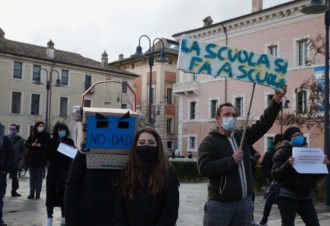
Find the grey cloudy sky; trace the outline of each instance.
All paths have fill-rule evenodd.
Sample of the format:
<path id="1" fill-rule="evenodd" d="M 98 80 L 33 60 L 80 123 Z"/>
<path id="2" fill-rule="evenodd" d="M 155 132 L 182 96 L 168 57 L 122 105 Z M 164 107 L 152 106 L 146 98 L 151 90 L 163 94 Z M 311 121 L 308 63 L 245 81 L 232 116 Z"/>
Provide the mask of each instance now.
<path id="1" fill-rule="evenodd" d="M 246 14 L 251 12 L 252 0 L 0 0 L 0 26 L 6 34 L 5 38 L 43 46 L 52 38 L 56 49 L 79 53 L 84 56 L 100 61 L 102 52 L 106 49 L 110 61 L 116 60 L 121 52 L 126 56 L 133 54 L 138 43 L 138 39 L 143 33 L 153 39 L 160 37 L 169 38 L 176 33 L 202 26 L 202 20 L 209 15 L 213 18 L 214 23 Z M 266 8 L 290 1 L 288 0 L 263 0 L 263 7 Z M 146 49 L 148 44 L 146 40 L 142 40 L 142 46 Z"/>

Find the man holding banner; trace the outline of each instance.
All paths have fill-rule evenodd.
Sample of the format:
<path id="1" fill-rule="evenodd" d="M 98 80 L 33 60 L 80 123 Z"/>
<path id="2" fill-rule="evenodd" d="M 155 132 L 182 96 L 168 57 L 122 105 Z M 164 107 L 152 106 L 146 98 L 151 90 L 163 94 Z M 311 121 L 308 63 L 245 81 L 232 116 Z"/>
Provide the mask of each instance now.
<path id="1" fill-rule="evenodd" d="M 236 129 L 236 121 L 237 111 L 231 103 L 225 103 L 219 106 L 216 117 L 217 127 L 210 132 L 204 139 L 200 145 L 198 151 L 198 168 L 201 175 L 209 178 L 208 193 L 208 200 L 205 205 L 204 210 L 204 226 L 250 226 L 253 212 L 252 194 L 254 186 L 250 163 L 250 155 L 249 146 L 254 144 L 258 140 L 271 128 L 281 108 L 281 98 L 285 95 L 286 87 L 283 92 L 276 91 L 274 96 L 268 107 L 258 121 L 252 125 L 246 128 L 246 139 L 242 146 L 240 146 L 243 131 Z"/>

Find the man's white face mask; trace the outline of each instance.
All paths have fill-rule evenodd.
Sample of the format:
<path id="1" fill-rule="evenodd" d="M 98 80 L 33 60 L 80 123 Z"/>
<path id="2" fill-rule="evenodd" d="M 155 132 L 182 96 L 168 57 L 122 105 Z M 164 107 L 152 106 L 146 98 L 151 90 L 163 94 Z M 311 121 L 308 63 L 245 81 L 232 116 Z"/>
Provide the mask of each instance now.
<path id="1" fill-rule="evenodd" d="M 223 117 L 222 120 L 222 122 L 220 126 L 225 130 L 228 132 L 232 132 L 236 127 L 236 118 L 232 117 Z"/>

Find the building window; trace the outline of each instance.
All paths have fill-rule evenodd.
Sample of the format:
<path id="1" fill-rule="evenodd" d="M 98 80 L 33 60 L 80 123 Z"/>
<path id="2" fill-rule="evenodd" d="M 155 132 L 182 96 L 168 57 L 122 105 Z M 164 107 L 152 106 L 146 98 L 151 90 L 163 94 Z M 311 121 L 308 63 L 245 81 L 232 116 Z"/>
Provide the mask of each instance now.
<path id="1" fill-rule="evenodd" d="M 188 148 L 189 146 L 189 151 L 194 151 L 196 148 L 196 137 L 195 136 L 191 136 L 189 137 L 189 141 Z"/>
<path id="2" fill-rule="evenodd" d="M 196 103 L 197 102 L 193 101 L 191 102 L 190 103 L 190 111 L 189 118 L 191 119 L 195 119 L 196 117 Z"/>
<path id="3" fill-rule="evenodd" d="M 22 94 L 23 93 L 19 92 L 14 91 L 13 93 L 12 91 L 12 98 L 11 109 L 11 113 L 18 114 L 22 113 L 21 112 L 21 108 Z"/>
<path id="4" fill-rule="evenodd" d="M 14 64 L 13 77 L 17 79 L 22 79 L 22 63 L 20 62 L 14 62 Z"/>
<path id="5" fill-rule="evenodd" d="M 66 118 L 67 117 L 68 107 L 68 98 L 66 97 L 60 97 L 60 107 L 59 116 L 62 117 Z"/>
<path id="6" fill-rule="evenodd" d="M 84 100 L 84 107 L 91 107 L 91 100 L 85 99 Z"/>
<path id="7" fill-rule="evenodd" d="M 278 55 L 278 46 L 276 45 L 271 45 L 267 47 L 267 54 L 268 54 L 272 56 L 277 57 Z"/>
<path id="8" fill-rule="evenodd" d="M 307 66 L 308 64 L 308 39 L 301 39 L 296 42 L 296 57 L 297 61 L 296 62 L 297 66 Z"/>
<path id="9" fill-rule="evenodd" d="M 121 109 L 127 109 L 127 104 L 121 104 Z"/>
<path id="10" fill-rule="evenodd" d="M 85 75 L 85 90 L 87 90 L 92 84 L 92 76 L 90 75 Z"/>
<path id="11" fill-rule="evenodd" d="M 69 75 L 69 71 L 68 70 L 64 70 L 64 68 L 61 73 L 61 85 L 68 85 Z"/>
<path id="12" fill-rule="evenodd" d="M 172 141 L 167 141 L 167 149 L 172 149 Z"/>
<path id="13" fill-rule="evenodd" d="M 127 81 L 123 81 L 122 84 L 122 93 L 127 93 Z"/>
<path id="14" fill-rule="evenodd" d="M 297 101 L 296 100 L 297 105 L 296 106 L 296 110 L 297 114 L 303 114 L 307 113 L 307 92 L 305 90 L 301 90 L 299 91 L 298 91 L 296 95 Z"/>
<path id="15" fill-rule="evenodd" d="M 167 88 L 167 104 L 172 104 L 172 93 L 173 89 L 171 88 Z"/>
<path id="16" fill-rule="evenodd" d="M 39 115 L 40 101 L 40 94 L 32 94 L 31 97 L 31 115 Z"/>
<path id="17" fill-rule="evenodd" d="M 243 97 L 236 97 L 235 100 L 235 106 L 237 110 L 237 117 L 242 117 L 243 115 Z"/>
<path id="18" fill-rule="evenodd" d="M 33 65 L 33 71 L 32 80 L 36 82 L 40 82 L 41 80 L 41 66 L 39 65 Z"/>
<path id="19" fill-rule="evenodd" d="M 167 118 L 166 121 L 166 133 L 168 134 L 172 133 L 172 118 Z"/>
<path id="20" fill-rule="evenodd" d="M 210 107 L 210 118 L 212 119 L 216 117 L 216 114 L 218 106 L 218 100 L 211 100 Z"/>

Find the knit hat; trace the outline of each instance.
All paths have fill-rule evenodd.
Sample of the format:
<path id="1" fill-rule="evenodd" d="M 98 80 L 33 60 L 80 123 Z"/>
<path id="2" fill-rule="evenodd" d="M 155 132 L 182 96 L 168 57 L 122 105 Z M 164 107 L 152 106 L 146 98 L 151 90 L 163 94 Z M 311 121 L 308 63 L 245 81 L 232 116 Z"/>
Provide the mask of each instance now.
<path id="1" fill-rule="evenodd" d="M 283 140 L 285 140 L 290 141 L 293 134 L 297 133 L 298 132 L 302 133 L 300 129 L 297 127 L 290 127 L 286 129 L 283 135 Z"/>

